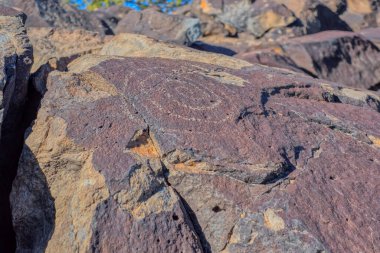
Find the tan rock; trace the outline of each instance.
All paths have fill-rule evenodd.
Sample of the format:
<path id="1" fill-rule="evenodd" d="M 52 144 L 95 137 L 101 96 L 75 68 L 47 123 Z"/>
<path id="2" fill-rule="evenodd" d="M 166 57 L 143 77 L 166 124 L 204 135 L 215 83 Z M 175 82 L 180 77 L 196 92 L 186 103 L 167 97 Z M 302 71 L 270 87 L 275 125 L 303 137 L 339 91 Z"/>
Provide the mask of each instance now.
<path id="1" fill-rule="evenodd" d="M 34 87 L 42 95 L 46 90 L 46 81 L 49 73 L 54 70 L 65 71 L 69 63 L 80 56 L 91 53 L 95 53 L 100 50 L 103 45 L 103 39 L 98 33 L 78 29 L 72 30 L 73 29 L 55 28 L 28 28 L 28 34 L 29 36 L 34 48 L 34 63 L 31 71 L 33 75 L 32 80 Z"/>
<path id="2" fill-rule="evenodd" d="M 347 6 L 349 11 L 356 13 L 365 14 L 369 14 L 373 11 L 372 8 L 372 0 L 347 0 Z"/>
<path id="3" fill-rule="evenodd" d="M 283 220 L 280 216 L 277 215 L 275 211 L 271 209 L 267 209 L 264 213 L 264 219 L 265 223 L 264 223 L 267 228 L 276 232 L 280 231 L 284 229 L 285 229 L 285 224 Z"/>
<path id="4" fill-rule="evenodd" d="M 67 250 L 109 252 L 276 252 L 371 251 L 378 243 L 379 225 L 373 222 L 380 208 L 379 204 L 372 198 L 378 187 L 379 151 L 377 141 L 380 135 L 379 97 L 368 91 L 355 90 L 287 71 L 266 67 L 219 55 L 213 55 L 140 37 L 117 36 L 102 49 L 102 55 L 85 55 L 71 63 L 67 73 L 55 72 L 49 75 L 48 87 L 36 121 L 29 132 L 11 197 L 18 250 L 41 251 L 54 249 L 59 252 Z M 81 182 L 90 184 L 88 193 L 79 187 Z M 79 196 L 85 200 L 83 206 L 76 201 Z M 39 126 L 45 126 L 51 130 L 39 130 Z M 373 232 L 375 237 L 370 238 L 364 235 Z M 70 208 L 85 210 L 80 213 Z M 62 205 L 63 199 L 71 205 Z M 72 216 L 62 219 L 69 212 Z M 78 231 L 79 223 L 84 229 Z"/>
<path id="5" fill-rule="evenodd" d="M 126 34 L 119 34 L 106 43 L 99 53 L 101 55 L 117 56 L 136 57 L 157 57 L 167 59 L 185 60 L 203 63 L 213 64 L 221 66 L 239 69 L 246 66 L 250 66 L 250 63 L 237 59 L 225 56 L 222 56 L 217 54 L 207 53 L 174 44 L 160 42 L 142 35 L 130 34 L 124 33 Z"/>

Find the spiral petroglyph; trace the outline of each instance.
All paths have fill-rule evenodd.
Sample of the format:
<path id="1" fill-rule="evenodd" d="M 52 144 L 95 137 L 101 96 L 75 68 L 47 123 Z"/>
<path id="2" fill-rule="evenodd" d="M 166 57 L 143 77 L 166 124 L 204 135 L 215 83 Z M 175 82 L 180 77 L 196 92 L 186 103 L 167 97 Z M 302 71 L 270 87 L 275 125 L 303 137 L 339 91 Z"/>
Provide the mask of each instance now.
<path id="1" fill-rule="evenodd" d="M 63 139 L 92 154 L 90 163 L 93 172 L 85 182 L 94 182 L 94 175 L 103 180 L 104 193 L 86 220 L 93 220 L 88 245 L 94 245 L 103 251 L 148 252 L 152 247 L 157 252 L 202 252 L 202 247 L 210 247 L 214 252 L 235 251 L 243 246 L 254 252 L 253 245 L 269 244 L 279 248 L 291 237 L 298 242 L 294 247 L 294 252 L 321 251 L 326 250 L 325 241 L 332 245 L 349 243 L 344 238 L 337 243 L 327 223 L 318 223 L 321 217 L 305 214 L 304 210 L 309 210 L 309 197 L 318 200 L 317 213 L 330 211 L 330 197 L 317 198 L 322 195 L 307 182 L 321 181 L 328 192 L 334 192 L 337 186 L 344 196 L 348 194 L 356 201 L 361 201 L 360 193 L 352 193 L 351 186 L 337 180 L 326 181 L 326 177 L 335 179 L 336 175 L 330 175 L 331 166 L 342 175 L 346 173 L 370 173 L 376 179 L 376 161 L 371 162 L 365 157 L 378 155 L 379 121 L 378 96 L 370 92 L 357 92 L 331 84 L 321 83 L 305 76 L 255 65 L 235 69 L 197 62 L 158 58 L 93 56 L 80 59 L 72 66 L 73 72 L 52 74 L 49 79 L 48 90 L 35 129 L 47 127 L 44 117 L 64 120 L 66 128 L 62 133 Z M 346 225 L 329 213 L 330 222 L 342 229 L 355 229 Z M 62 164 L 73 164 L 78 171 L 81 164 L 71 162 L 72 157 L 59 156 Z M 359 211 L 374 218 L 373 209 L 365 207 Z M 253 228 L 256 234 L 246 238 L 240 233 Z M 51 245 L 59 244 L 60 236 L 53 234 Z M 336 201 L 346 206 L 346 198 L 338 196 Z M 49 167 L 42 164 L 42 174 L 47 175 Z M 30 138 L 40 139 L 36 129 Z M 362 161 L 352 154 L 357 152 L 361 153 Z M 57 213 L 56 223 L 65 218 Z M 366 218 L 358 221 L 370 226 Z M 359 163 L 366 164 L 365 169 L 360 169 Z M 56 203 L 60 197 L 53 192 Z M 78 247 L 74 241 L 69 247 Z M 149 245 L 140 239 L 147 238 Z M 352 172 L 347 172 L 346 167 L 352 168 Z M 136 245 L 131 250 L 127 245 Z M 333 165 L 325 161 L 335 161 Z M 73 187 L 73 195 L 78 194 Z M 194 213 L 199 223 L 194 221 Z"/>

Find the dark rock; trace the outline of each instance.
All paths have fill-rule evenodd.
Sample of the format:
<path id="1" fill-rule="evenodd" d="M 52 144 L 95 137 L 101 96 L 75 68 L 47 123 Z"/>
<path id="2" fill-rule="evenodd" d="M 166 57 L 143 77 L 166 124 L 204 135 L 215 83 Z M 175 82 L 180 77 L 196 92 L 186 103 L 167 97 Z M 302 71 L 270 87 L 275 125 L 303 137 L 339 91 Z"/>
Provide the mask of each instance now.
<path id="1" fill-rule="evenodd" d="M 16 127 L 22 118 L 21 112 L 27 96 L 29 74 L 33 61 L 33 51 L 25 30 L 24 25 L 26 18 L 25 14 L 11 8 L 0 6 L 0 15 L 1 21 L 0 25 L 1 47 L 1 80 L 0 117 L 0 138 L 3 133 Z"/>
<path id="2" fill-rule="evenodd" d="M 205 23 L 204 27 L 220 22 L 225 26 L 234 27 L 238 33 L 249 32 L 257 38 L 265 40 L 281 40 L 285 37 L 294 37 L 329 30 L 335 30 L 352 31 L 351 27 L 338 16 L 346 11 L 347 5 L 344 0 L 326 0 L 322 1 L 314 0 L 301 1 L 291 0 L 269 0 L 246 1 L 242 0 L 238 1 L 221 1 L 203 0 L 201 1 L 195 1 L 193 5 L 193 13 L 197 16 Z M 207 36 L 214 33 L 203 34 Z"/>
<path id="3" fill-rule="evenodd" d="M 95 15 L 97 19 L 98 19 L 102 22 L 102 26 L 106 28 L 105 33 L 107 35 L 111 35 L 115 34 L 115 30 L 119 21 L 125 17 L 131 10 L 130 8 L 121 6 L 115 6 L 117 5 L 106 8 L 101 8 L 91 13 L 91 15 Z"/>
<path id="4" fill-rule="evenodd" d="M 253 63 L 259 63 L 270 66 L 289 69 L 297 72 L 301 70 L 308 75 L 315 77 L 341 83 L 356 88 L 373 89 L 380 81 L 380 49 L 369 40 L 358 34 L 350 32 L 327 31 L 320 33 L 314 34 L 288 40 L 278 45 L 265 50 L 252 50 L 251 52 L 238 54 L 237 57 Z M 371 36 L 372 32 L 368 31 L 366 36 Z"/>
<path id="5" fill-rule="evenodd" d="M 215 53 L 222 54 L 230 56 L 232 56 L 236 54 L 236 52 L 228 48 L 220 46 L 216 46 L 211 44 L 208 44 L 200 41 L 196 41 L 191 47 L 195 49 L 197 49 L 203 51 Z"/>
<path id="6" fill-rule="evenodd" d="M 175 59 L 176 55 L 187 56 L 183 48 L 159 43 L 161 56 L 132 50 L 137 56 L 85 56 L 71 63 L 67 73 L 54 72 L 50 76 L 46 93 L 36 120 L 27 138 L 11 197 L 14 223 L 20 251 L 43 249 L 47 252 L 74 251 L 115 252 L 336 252 L 378 251 L 380 225 L 376 220 L 380 207 L 377 199 L 380 156 L 380 98 L 370 91 L 355 90 L 285 71 L 247 63 L 238 59 L 199 52 L 190 61 Z M 38 228 L 46 224 L 45 232 Z"/>
<path id="7" fill-rule="evenodd" d="M 235 56 L 240 59 L 247 61 L 251 63 L 257 63 L 268 66 L 272 67 L 288 69 L 300 73 L 306 72 L 300 68 L 290 57 L 283 54 L 281 47 L 271 49 L 257 50 L 250 52 L 245 53 L 241 53 Z"/>
<path id="8" fill-rule="evenodd" d="M 152 8 L 149 8 L 140 12 L 136 11 L 130 11 L 118 24 L 115 30 L 116 33 L 130 33 L 143 34 L 152 38 L 165 41 L 175 42 L 179 44 L 191 45 L 201 35 L 200 24 L 198 19 L 175 15 L 170 15 L 162 13 Z"/>
<path id="9" fill-rule="evenodd" d="M 24 26 L 26 18 L 25 14 L 11 8 L 0 6 L 0 70 L 1 68 L 0 77 L 0 216 L 2 220 L 0 230 L 0 252 L 13 252 L 15 249 L 15 242 L 14 233 L 12 228 L 9 198 L 13 180 L 16 174 L 16 169 L 23 138 L 23 130 L 22 126 L 24 105 L 27 99 L 29 72 L 33 62 L 33 53 L 31 44 L 29 42 Z"/>
<path id="10" fill-rule="evenodd" d="M 27 14 L 28 18 L 26 25 L 28 27 L 49 27 L 74 28 L 78 28 L 92 31 L 96 31 L 102 34 L 106 34 L 107 27 L 104 27 L 102 23 L 94 16 L 85 11 L 78 10 L 70 5 L 58 0 L 27 0 L 29 1 L 21 0 L 0 0 L 0 3 L 8 6 L 18 8 Z"/>
<path id="11" fill-rule="evenodd" d="M 286 53 L 297 65 L 302 67 L 311 73 L 320 78 L 345 84 L 352 87 L 368 89 L 374 85 L 380 82 L 380 63 L 378 60 L 380 56 L 380 50 L 374 44 L 355 33 L 330 31 L 293 39 L 283 44 L 282 47 Z"/>

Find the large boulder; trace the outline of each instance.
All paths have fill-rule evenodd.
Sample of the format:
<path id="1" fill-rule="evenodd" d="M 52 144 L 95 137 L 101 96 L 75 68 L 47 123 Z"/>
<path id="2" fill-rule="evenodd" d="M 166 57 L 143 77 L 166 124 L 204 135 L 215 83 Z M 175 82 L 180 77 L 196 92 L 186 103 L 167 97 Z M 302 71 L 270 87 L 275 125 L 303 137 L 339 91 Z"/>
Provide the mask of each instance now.
<path id="1" fill-rule="evenodd" d="M 24 27 L 26 16 L 22 13 L 7 7 L 0 6 L 0 25 L 1 47 L 0 64 L 1 74 L 0 78 L 1 82 L 0 89 L 1 89 L 0 108 L 0 128 L 2 133 L 3 131 L 2 123 L 8 119 L 10 123 L 10 127 L 14 127 L 20 116 L 17 112 L 24 104 L 27 92 L 29 74 L 30 68 L 33 62 L 32 49 Z"/>
<path id="2" fill-rule="evenodd" d="M 23 132 L 22 125 L 24 104 L 25 104 L 27 97 L 29 72 L 33 62 L 32 48 L 25 31 L 24 24 L 26 17 L 23 13 L 0 5 L 0 100 L 0 216 L 2 220 L 0 228 L 0 252 L 10 252 L 14 251 L 15 243 L 11 220 L 11 216 L 9 198 L 13 180 L 16 174 L 19 150 L 22 146 L 23 138 Z"/>
<path id="3" fill-rule="evenodd" d="M 304 74 L 305 70 L 297 65 L 290 57 L 283 53 L 282 47 L 272 47 L 274 48 L 263 49 L 259 49 L 242 53 L 235 55 L 235 57 L 246 61 L 252 63 L 256 63 L 272 67 L 280 68 L 284 69 L 288 69 L 292 71 Z"/>
<path id="4" fill-rule="evenodd" d="M 32 76 L 32 84 L 42 96 L 46 89 L 46 82 L 48 74 L 53 70 L 66 71 L 68 63 L 85 54 L 95 53 L 102 48 L 104 40 L 98 33 L 78 29 L 54 28 L 28 28 L 28 35 L 34 48 L 34 63 L 31 70 Z"/>
<path id="5" fill-rule="evenodd" d="M 109 29 L 104 22 L 102 22 L 94 15 L 90 15 L 88 12 L 79 10 L 61 0 L 0 0 L 0 3 L 8 6 L 18 8 L 27 14 L 28 18 L 26 25 L 28 27 L 49 27 L 74 28 L 79 28 L 92 31 L 96 31 L 102 34 L 106 34 Z"/>
<path id="6" fill-rule="evenodd" d="M 149 8 L 142 11 L 130 11 L 119 21 L 117 26 L 115 29 L 115 33 L 130 33 L 143 34 L 155 39 L 166 41 L 175 42 L 179 44 L 190 45 L 197 40 L 197 39 L 201 34 L 201 27 L 198 19 L 177 15 L 170 15 L 160 12 L 153 8 Z"/>
<path id="7" fill-rule="evenodd" d="M 184 60 L 204 63 L 213 64 L 221 66 L 235 66 L 242 67 L 251 65 L 250 63 L 232 58 L 216 54 L 202 52 L 197 50 L 194 50 L 190 48 L 172 43 L 158 41 L 143 35 L 124 33 L 126 34 L 120 34 L 115 36 L 107 42 L 99 52 L 100 55 L 134 57 L 158 57 L 163 59 Z"/>
<path id="8" fill-rule="evenodd" d="M 351 27 L 338 16 L 345 11 L 347 7 L 345 0 L 322 0 L 324 1 L 312 0 L 301 1 L 293 0 L 258 0 L 254 1 L 238 0 L 227 1 L 209 0 L 202 0 L 193 2 L 193 13 L 198 16 L 207 23 L 221 22 L 226 27 L 234 27 L 239 34 L 243 32 L 248 32 L 254 35 L 257 39 L 261 38 L 265 40 L 280 40 L 284 37 L 295 37 L 327 30 L 337 30 L 352 31 Z M 208 20 L 205 16 L 211 17 Z"/>
<path id="9" fill-rule="evenodd" d="M 135 53 L 129 57 L 116 56 L 121 48 L 122 41 L 133 41 L 130 37 L 120 36 L 111 43 L 121 46 L 113 51 L 109 44 L 103 48 L 102 55 L 87 55 L 70 63 L 68 72 L 54 72 L 49 76 L 48 86 L 36 120 L 28 133 L 11 196 L 13 219 L 19 252 L 314 252 L 363 252 L 379 251 L 380 225 L 377 221 L 380 206 L 375 196 L 379 195 L 380 131 L 380 101 L 378 95 L 367 91 L 355 90 L 289 72 L 251 64 L 237 59 L 197 52 L 197 56 L 186 60 L 184 48 L 160 43 L 151 52 L 141 53 L 155 45 L 153 40 L 141 38 L 135 47 L 119 54 Z M 154 50 L 161 47 L 161 54 L 153 54 Z"/>
<path id="10" fill-rule="evenodd" d="M 356 33 L 335 31 L 328 31 L 296 38 L 285 41 L 274 47 L 265 51 L 255 51 L 238 54 L 236 57 L 252 62 L 258 62 L 257 57 L 251 57 L 256 54 L 268 58 L 267 63 L 263 62 L 259 62 L 271 66 L 278 60 L 275 58 L 286 58 L 292 61 L 287 63 L 282 60 L 281 67 L 293 70 L 295 65 L 304 72 L 312 76 L 344 84 L 355 88 L 374 89 L 380 82 L 380 49 L 368 39 Z M 265 52 L 269 51 L 273 52 L 269 55 Z M 371 36 L 369 31 L 367 37 Z"/>
<path id="11" fill-rule="evenodd" d="M 106 28 L 105 33 L 109 35 L 115 34 L 115 30 L 120 20 L 122 20 L 131 10 L 130 8 L 122 6 L 115 5 L 105 8 L 100 8 L 92 12 L 91 15 L 95 16 L 98 20 L 100 20 L 105 28 Z"/>

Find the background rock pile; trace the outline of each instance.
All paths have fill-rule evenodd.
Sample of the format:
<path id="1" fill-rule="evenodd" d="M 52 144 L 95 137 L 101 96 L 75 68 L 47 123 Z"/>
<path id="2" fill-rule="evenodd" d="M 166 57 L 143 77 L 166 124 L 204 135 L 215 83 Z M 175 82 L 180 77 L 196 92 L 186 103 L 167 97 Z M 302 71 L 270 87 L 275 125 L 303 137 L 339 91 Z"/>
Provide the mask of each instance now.
<path id="1" fill-rule="evenodd" d="M 152 8 L 140 12 L 124 7 L 113 6 L 92 12 L 82 11 L 56 0 L 1 0 L 0 13 L 0 131 L 0 213 L 2 220 L 0 231 L 0 252 L 294 252 L 380 252 L 380 93 L 380 2 L 375 0 L 311 0 L 303 1 L 281 0 L 232 1 L 214 0 L 197 0 L 169 15 Z"/>

